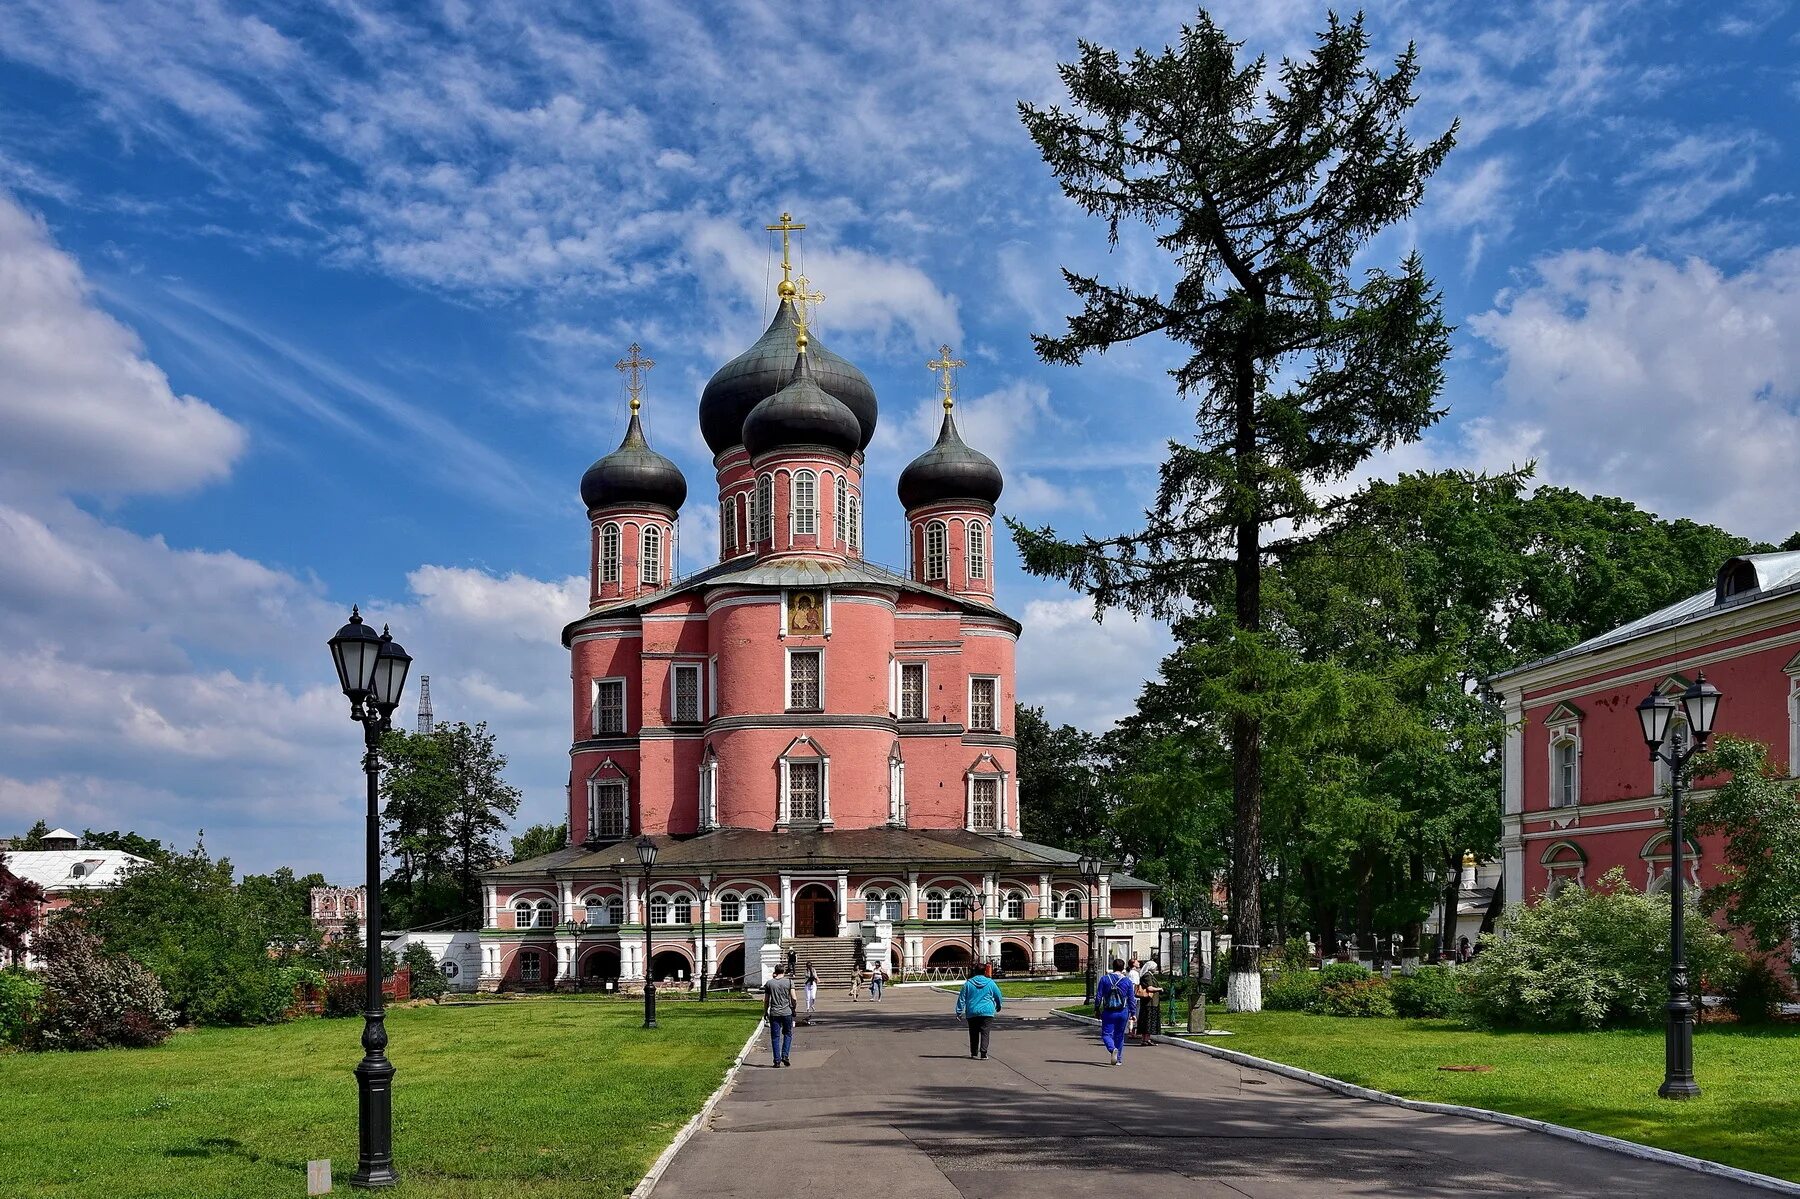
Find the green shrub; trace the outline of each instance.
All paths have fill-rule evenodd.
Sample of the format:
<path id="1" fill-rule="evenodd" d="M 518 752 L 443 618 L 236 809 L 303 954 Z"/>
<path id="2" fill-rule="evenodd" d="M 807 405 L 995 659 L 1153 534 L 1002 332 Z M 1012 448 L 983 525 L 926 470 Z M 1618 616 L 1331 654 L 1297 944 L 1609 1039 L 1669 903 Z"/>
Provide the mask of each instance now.
<path id="1" fill-rule="evenodd" d="M 1764 959 L 1756 959 L 1749 962 L 1739 974 L 1736 983 L 1727 996 L 1728 1005 L 1742 1024 L 1760 1024 L 1770 1022 L 1774 1018 L 1776 1005 L 1787 1001 L 1790 994 L 1788 986 Z"/>
<path id="2" fill-rule="evenodd" d="M 1326 983 L 1321 989 L 1317 1000 L 1311 1010 L 1323 1015 L 1353 1017 L 1393 1017 L 1396 1013 L 1395 1003 L 1387 982 L 1379 977 L 1365 977 L 1361 979 Z"/>
<path id="3" fill-rule="evenodd" d="M 1324 965 L 1318 973 L 1324 985 L 1346 982 L 1358 982 L 1371 977 L 1371 971 L 1365 966 L 1358 962 L 1339 963 L 1335 962 Z"/>
<path id="4" fill-rule="evenodd" d="M 1483 937 L 1483 950 L 1465 970 L 1470 1017 L 1479 1024 L 1500 1027 L 1597 1029 L 1620 1024 L 1648 1024 L 1661 1019 L 1666 1000 L 1671 916 L 1668 897 L 1641 894 L 1628 885 L 1621 870 L 1609 871 L 1590 892 L 1568 886 L 1553 897 L 1509 910 L 1496 933 Z M 1704 985 L 1728 991 L 1741 967 L 1741 958 L 1727 937 L 1696 912 L 1686 921 L 1687 953 L 1696 996 Z"/>
<path id="5" fill-rule="evenodd" d="M 1276 964 L 1282 975 L 1311 971 L 1313 963 L 1313 954 L 1305 937 L 1292 937 L 1285 942 L 1279 953 Z"/>
<path id="6" fill-rule="evenodd" d="M 1283 973 L 1264 986 L 1263 1007 L 1268 1010 L 1283 1011 L 1310 1011 L 1318 999 L 1324 984 L 1319 973 L 1308 970 L 1303 972 Z"/>
<path id="7" fill-rule="evenodd" d="M 436 1000 L 447 991 L 448 983 L 440 969 L 434 954 L 424 943 L 414 942 L 408 945 L 403 956 L 403 963 L 411 969 L 411 993 L 413 998 Z"/>
<path id="8" fill-rule="evenodd" d="M 22 969 L 0 969 L 0 1044 L 20 1045 L 37 1013 L 44 989 L 42 981 L 33 974 Z"/>
<path id="9" fill-rule="evenodd" d="M 1396 1011 L 1401 1016 L 1419 1018 L 1443 1018 L 1460 1014 L 1466 1006 L 1462 980 L 1454 969 L 1441 966 L 1420 968 L 1411 975 L 1397 974 L 1390 980 L 1393 1004 Z"/>
<path id="10" fill-rule="evenodd" d="M 56 921 L 36 938 L 35 950 L 47 960 L 42 1001 L 25 1037 L 27 1046 L 38 1050 L 78 1050 L 154 1045 L 168 1037 L 176 1017 L 156 976 L 126 955 L 105 953 L 99 940 L 70 919 Z"/>

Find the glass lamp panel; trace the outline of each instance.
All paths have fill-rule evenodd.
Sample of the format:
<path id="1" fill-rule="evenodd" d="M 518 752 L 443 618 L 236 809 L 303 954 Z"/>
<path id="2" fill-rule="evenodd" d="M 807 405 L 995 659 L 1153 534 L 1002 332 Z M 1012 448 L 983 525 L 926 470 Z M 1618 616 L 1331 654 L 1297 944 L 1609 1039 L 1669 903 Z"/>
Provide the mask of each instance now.
<path id="1" fill-rule="evenodd" d="M 1645 743 L 1653 748 L 1660 746 L 1665 739 L 1669 722 L 1675 710 L 1675 702 L 1660 694 L 1654 692 L 1636 706 Z"/>
<path id="2" fill-rule="evenodd" d="M 373 682 L 374 699 L 378 706 L 391 709 L 399 705 L 411 660 L 399 643 L 388 641 L 382 644 L 375 663 Z"/>
<path id="3" fill-rule="evenodd" d="M 648 867 L 653 866 L 658 850 L 656 843 L 647 837 L 642 837 L 636 844 L 636 850 L 641 865 Z"/>
<path id="4" fill-rule="evenodd" d="M 1721 696 L 1718 690 L 1710 684 L 1702 676 L 1686 689 L 1682 697 L 1682 705 L 1689 727 L 1696 736 L 1703 739 L 1710 736 Z"/>

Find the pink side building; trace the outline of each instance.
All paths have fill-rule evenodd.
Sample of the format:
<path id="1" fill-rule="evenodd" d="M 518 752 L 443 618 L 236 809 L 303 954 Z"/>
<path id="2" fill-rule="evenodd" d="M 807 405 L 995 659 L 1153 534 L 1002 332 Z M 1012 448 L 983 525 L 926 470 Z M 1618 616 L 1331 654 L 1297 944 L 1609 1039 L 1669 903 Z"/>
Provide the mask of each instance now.
<path id="1" fill-rule="evenodd" d="M 1650 759 L 1635 708 L 1653 687 L 1677 695 L 1700 672 L 1723 693 L 1713 731 L 1767 743 L 1771 761 L 1790 775 L 1800 774 L 1800 552 L 1735 556 L 1720 567 L 1714 587 L 1563 652 L 1491 679 L 1503 699 L 1510 727 L 1504 758 L 1503 884 L 1507 902 L 1531 901 L 1562 885 L 1587 886 L 1617 866 L 1634 888 L 1660 891 L 1669 885 L 1668 768 Z M 1702 886 L 1720 882 L 1721 841 L 1689 836 L 1688 882 Z M 1685 725 L 1677 714 L 1669 736 L 1685 736 Z"/>
<path id="2" fill-rule="evenodd" d="M 860 945 L 863 966 L 883 962 L 895 976 L 989 960 L 1011 973 L 1082 969 L 1091 901 L 1102 954 L 1154 943 L 1151 885 L 1104 865 L 1093 881 L 1080 876 L 1074 853 L 1022 839 L 1013 722 L 1019 622 L 994 602 L 995 510 L 1004 483 L 994 463 L 958 435 L 947 351 L 942 363 L 945 410 L 938 439 L 899 475 L 911 560 L 902 574 L 863 558 L 864 455 L 876 428 L 877 396 L 863 372 L 807 335 L 785 267 L 776 314 L 759 341 L 715 372 L 699 400 L 699 428 L 714 453 L 720 529 L 717 562 L 684 578 L 672 578 L 686 478 L 645 440 L 635 385 L 623 443 L 588 469 L 580 488 L 589 517 L 590 609 L 563 633 L 572 662 L 569 845 L 544 857 L 501 866 L 484 875 L 481 988 L 610 987 L 641 980 L 755 982 L 788 953 L 832 979 L 848 973 Z M 653 871 L 642 871 L 635 842 L 646 836 L 658 846 Z"/>

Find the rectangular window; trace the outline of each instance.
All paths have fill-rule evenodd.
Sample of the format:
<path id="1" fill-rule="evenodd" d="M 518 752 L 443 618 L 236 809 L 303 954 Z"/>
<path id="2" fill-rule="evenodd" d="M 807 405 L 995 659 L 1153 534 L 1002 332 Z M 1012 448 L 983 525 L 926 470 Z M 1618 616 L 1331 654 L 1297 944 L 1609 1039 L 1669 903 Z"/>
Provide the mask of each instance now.
<path id="1" fill-rule="evenodd" d="M 796 535 L 817 534 L 817 488 L 816 477 L 811 471 L 801 471 L 794 476 L 791 484 L 792 532 Z"/>
<path id="2" fill-rule="evenodd" d="M 625 715 L 624 679 L 602 679 L 595 681 L 594 710 L 593 724 L 596 735 L 623 734 L 626 728 Z"/>
<path id="3" fill-rule="evenodd" d="M 616 781 L 592 781 L 590 785 L 590 836 L 597 840 L 616 841 L 626 836 L 627 808 L 624 783 Z"/>
<path id="4" fill-rule="evenodd" d="M 765 923 L 765 901 L 762 896 L 746 897 L 745 904 L 745 923 Z"/>
<path id="5" fill-rule="evenodd" d="M 976 677 L 970 681 L 969 725 L 972 730 L 997 731 L 996 719 L 997 679 Z"/>
<path id="6" fill-rule="evenodd" d="M 925 665 L 921 663 L 906 663 L 901 665 L 899 717 L 906 720 L 923 720 L 925 716 Z"/>
<path id="7" fill-rule="evenodd" d="M 541 956 L 536 953 L 526 953 L 521 955 L 521 980 L 527 982 L 538 982 L 541 977 Z"/>
<path id="8" fill-rule="evenodd" d="M 817 711 L 822 709 L 822 650 L 794 650 L 789 652 L 789 686 L 788 709 L 794 711 Z"/>
<path id="9" fill-rule="evenodd" d="M 720 922 L 730 924 L 739 923 L 741 916 L 741 905 L 739 897 L 735 894 L 729 893 L 720 898 Z"/>
<path id="10" fill-rule="evenodd" d="M 837 475 L 835 483 L 834 506 L 834 528 L 836 542 L 840 545 L 847 544 L 847 483 L 845 475 Z"/>
<path id="11" fill-rule="evenodd" d="M 673 674 L 673 720 L 679 723 L 700 722 L 699 665 L 676 665 Z"/>
<path id="12" fill-rule="evenodd" d="M 999 780 L 992 778 L 979 778 L 972 781 L 971 823 L 974 828 L 980 830 L 992 830 L 998 828 L 998 794 Z"/>
<path id="13" fill-rule="evenodd" d="M 789 792 L 789 819 L 797 821 L 816 821 L 822 819 L 822 762 L 790 762 L 787 768 Z"/>
<path id="14" fill-rule="evenodd" d="M 726 557 L 735 553 L 737 541 L 735 502 L 731 497 L 721 501 L 720 523 L 722 542 L 722 552 Z"/>
<path id="15" fill-rule="evenodd" d="M 771 475 L 765 474 L 758 479 L 754 509 L 756 530 L 756 540 L 761 543 L 767 543 L 772 539 L 773 495 L 773 479 Z"/>
<path id="16" fill-rule="evenodd" d="M 927 895 L 926 910 L 926 918 L 932 920 L 942 920 L 945 915 L 945 901 L 941 893 L 932 892 Z"/>

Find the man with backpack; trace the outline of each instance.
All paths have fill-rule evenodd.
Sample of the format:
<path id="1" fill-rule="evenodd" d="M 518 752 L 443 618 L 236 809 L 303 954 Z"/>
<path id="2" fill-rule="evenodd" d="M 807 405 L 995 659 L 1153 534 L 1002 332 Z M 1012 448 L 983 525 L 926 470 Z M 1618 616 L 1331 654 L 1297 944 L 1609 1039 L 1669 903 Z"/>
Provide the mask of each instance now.
<path id="1" fill-rule="evenodd" d="M 1136 1002 L 1135 989 L 1131 980 L 1124 972 L 1124 961 L 1112 958 L 1108 973 L 1102 976 L 1097 985 L 1095 995 L 1095 1009 L 1101 1023 L 1101 1039 L 1109 1055 L 1109 1065 L 1122 1065 L 1128 1025 Z"/>

